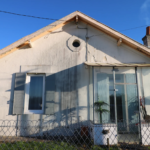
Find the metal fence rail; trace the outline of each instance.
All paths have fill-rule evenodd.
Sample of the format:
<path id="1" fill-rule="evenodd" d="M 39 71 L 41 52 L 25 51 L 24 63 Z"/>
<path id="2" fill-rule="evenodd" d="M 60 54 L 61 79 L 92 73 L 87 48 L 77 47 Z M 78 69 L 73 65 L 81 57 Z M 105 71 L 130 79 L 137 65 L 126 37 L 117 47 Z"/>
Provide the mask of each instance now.
<path id="1" fill-rule="evenodd" d="M 90 121 L 71 122 L 67 121 L 62 121 L 58 122 L 54 121 L 52 122 L 48 121 L 37 121 L 25 120 L 27 121 L 0 120 L 0 150 L 57 150 L 55 149 L 62 150 L 85 150 L 83 149 L 90 150 L 113 149 L 117 150 L 122 149 L 150 149 L 150 124 L 146 123 L 138 124 L 140 123 L 133 123 L 127 124 L 121 121 L 117 124 L 110 124 L 106 123 L 100 124 L 94 124 Z"/>

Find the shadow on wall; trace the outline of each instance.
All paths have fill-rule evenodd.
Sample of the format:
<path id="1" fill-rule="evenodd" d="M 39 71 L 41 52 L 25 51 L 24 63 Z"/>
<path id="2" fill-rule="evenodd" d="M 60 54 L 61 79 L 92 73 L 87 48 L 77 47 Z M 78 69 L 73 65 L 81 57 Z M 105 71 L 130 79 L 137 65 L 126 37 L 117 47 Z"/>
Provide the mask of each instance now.
<path id="1" fill-rule="evenodd" d="M 52 118 L 53 118 L 59 122 L 63 119 L 64 120 L 68 120 L 68 118 L 74 118 L 74 117 L 78 120 L 82 117 L 80 112 L 81 110 L 85 110 L 84 118 L 82 119 L 90 119 L 90 108 L 89 89 L 89 68 L 87 69 L 86 70 L 84 64 L 77 65 L 75 64 L 78 64 L 78 51 L 77 53 L 76 51 L 77 55 L 72 55 L 74 56 L 73 60 L 70 60 L 70 58 L 67 58 L 71 64 L 74 64 L 74 66 L 56 73 L 55 72 L 56 80 L 55 87 L 56 85 L 55 95 L 54 110 L 55 110 L 54 114 Z M 88 32 L 84 29 L 77 29 L 76 24 L 74 23 L 70 23 L 74 25 L 72 26 L 71 27 L 69 23 L 62 28 L 63 32 L 66 32 L 72 36 L 73 35 L 79 37 L 86 42 L 86 32 Z M 14 89 L 14 79 L 15 74 L 13 74 L 11 87 L 10 91 L 11 91 L 10 101 L 11 101 L 9 108 L 9 113 L 11 116 L 12 112 L 13 105 Z M 18 117 L 21 119 L 30 119 L 33 117 L 29 117 L 33 115 L 25 115 L 25 117 Z M 26 72 L 36 72 L 37 69 L 38 71 L 38 67 L 33 70 L 29 70 Z M 39 115 L 41 120 L 43 119 L 44 115 Z M 56 32 L 54 33 L 50 33 L 53 34 L 61 34 L 61 32 Z M 81 27 L 86 27 L 86 24 L 81 24 Z M 68 64 L 67 64 L 63 64 L 67 66 L 72 66 Z M 47 53 L 43 54 L 43 59 L 46 54 Z M 47 36 L 46 36 L 45 40 L 49 37 Z M 85 55 L 85 60 L 82 61 L 86 61 L 86 57 Z M 59 62 L 62 63 L 64 62 Z M 84 104 L 85 101 L 85 106 Z"/>
<path id="2" fill-rule="evenodd" d="M 14 94 L 13 90 L 15 86 L 15 74 L 16 73 L 12 74 L 11 88 L 12 89 L 6 91 L 11 91 L 10 94 L 9 107 L 8 115 L 9 115 L 13 114 L 12 110 L 13 112 L 13 104 Z"/>
<path id="3" fill-rule="evenodd" d="M 115 60 L 119 61 L 121 63 L 133 63 L 141 61 L 134 57 L 140 55 L 133 52 L 135 51 L 127 51 L 124 49 L 131 50 L 128 48 L 124 47 L 124 45 L 122 45 L 118 47 L 117 44 L 117 40 L 112 37 L 110 37 L 106 34 L 99 31 L 93 27 L 80 21 L 78 23 L 78 27 L 80 28 L 77 28 L 77 24 L 74 22 L 67 24 L 64 27 L 63 25 L 62 31 L 67 33 L 71 35 L 72 36 L 76 36 L 80 38 L 86 42 L 86 36 L 88 39 L 87 43 L 92 47 L 88 47 L 88 52 L 91 58 L 93 57 L 93 59 L 95 62 L 100 61 L 109 62 L 109 58 Z M 124 55 L 127 54 L 128 58 L 129 59 L 124 59 Z M 143 60 L 142 59 L 142 63 L 144 63 L 147 61 Z M 85 56 L 85 60 L 86 58 L 88 56 Z M 69 25 L 71 24 L 72 26 Z M 107 57 L 108 56 L 108 59 Z"/>
<path id="4" fill-rule="evenodd" d="M 75 121 L 79 122 L 83 119 L 90 120 L 90 110 L 89 89 L 89 69 L 85 69 L 84 63 L 79 65 L 75 66 L 56 73 L 55 74 L 55 88 L 54 109 L 54 114 L 52 115 L 37 115 L 39 116 L 37 120 L 41 120 L 41 123 L 46 123 L 57 122 L 60 126 L 62 121 L 67 125 L 69 121 L 70 122 L 75 122 L 72 120 L 77 120 Z M 14 94 L 15 78 L 15 74 L 13 74 L 12 77 L 11 89 L 10 90 L 11 92 L 9 110 L 9 115 L 13 115 L 13 100 Z M 27 114 L 25 115 L 19 115 L 19 120 L 33 120 L 33 118 L 34 118 L 32 114 Z M 27 72 L 36 72 L 36 67 L 35 70 L 31 70 Z M 19 86 L 23 86 L 22 85 L 18 83 Z M 80 104 L 82 100 L 82 104 L 80 106 Z M 82 115 L 81 113 L 82 110 Z M 84 116 L 85 118 L 82 117 Z"/>

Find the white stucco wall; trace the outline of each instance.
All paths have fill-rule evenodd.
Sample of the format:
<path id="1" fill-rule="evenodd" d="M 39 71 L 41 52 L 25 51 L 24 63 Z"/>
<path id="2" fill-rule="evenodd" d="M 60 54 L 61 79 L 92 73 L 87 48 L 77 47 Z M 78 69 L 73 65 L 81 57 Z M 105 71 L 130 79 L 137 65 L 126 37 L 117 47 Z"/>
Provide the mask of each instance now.
<path id="1" fill-rule="evenodd" d="M 29 119 L 34 120 L 38 119 L 51 120 L 62 120 L 68 118 L 82 119 L 83 120 L 92 119 L 92 109 L 90 112 L 88 108 L 92 105 L 90 103 L 92 100 L 92 92 L 87 91 L 92 88 L 91 82 L 92 74 L 89 70 L 91 70 L 83 64 L 86 60 L 86 46 L 83 46 L 79 52 L 74 52 L 70 50 L 67 42 L 73 35 L 84 41 L 85 43 L 86 39 L 87 29 L 78 29 L 73 21 L 63 27 L 33 42 L 33 48 L 23 48 L 14 52 L 0 60 L 0 119 L 17 119 L 16 115 L 14 116 L 10 114 L 10 109 L 13 99 L 14 73 L 19 72 L 41 72 L 54 73 L 58 74 L 56 84 L 56 89 L 55 102 L 59 104 L 55 104 L 55 115 L 51 116 L 39 115 L 23 115 L 18 117 L 20 119 Z M 144 55 L 125 45 L 117 46 L 117 40 L 112 38 L 105 34 L 92 27 L 80 22 L 78 27 L 88 27 L 88 37 L 90 37 L 87 44 L 88 52 L 88 61 L 94 62 L 96 61 L 101 62 L 116 63 L 120 62 L 125 63 L 150 63 L 150 59 Z M 67 92 L 68 84 L 72 88 L 72 92 Z M 72 81 L 68 81 L 68 76 L 72 77 Z M 68 114 L 68 108 L 70 109 Z M 13 35 L 9 35 L 13 37 Z M 61 106 L 59 105 L 61 102 Z"/>

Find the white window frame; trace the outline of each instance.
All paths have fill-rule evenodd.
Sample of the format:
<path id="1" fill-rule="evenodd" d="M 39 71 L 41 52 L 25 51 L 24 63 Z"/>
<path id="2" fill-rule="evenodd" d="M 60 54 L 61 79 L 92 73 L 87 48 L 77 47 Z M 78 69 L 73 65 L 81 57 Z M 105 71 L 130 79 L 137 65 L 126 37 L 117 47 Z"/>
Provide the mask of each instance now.
<path id="1" fill-rule="evenodd" d="M 45 99 L 44 101 L 45 97 L 44 95 L 45 91 L 45 74 L 26 74 L 26 78 L 25 89 L 25 93 L 24 108 L 24 114 L 43 114 L 44 112 L 44 103 Z M 43 87 L 42 102 L 42 110 L 30 110 L 28 109 L 29 103 L 29 98 L 30 84 L 31 76 L 42 76 L 43 78 Z"/>

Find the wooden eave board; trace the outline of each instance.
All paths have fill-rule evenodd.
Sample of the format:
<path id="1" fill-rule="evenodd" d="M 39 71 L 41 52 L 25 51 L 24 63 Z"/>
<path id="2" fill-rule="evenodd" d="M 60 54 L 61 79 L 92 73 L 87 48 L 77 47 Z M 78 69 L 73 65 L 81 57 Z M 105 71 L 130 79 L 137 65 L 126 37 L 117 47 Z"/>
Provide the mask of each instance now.
<path id="1" fill-rule="evenodd" d="M 116 31 L 113 29 L 112 29 L 101 23 L 96 21 L 97 20 L 91 21 L 86 17 L 86 18 L 82 16 L 81 17 L 80 15 L 79 20 L 81 20 L 86 23 L 87 23 L 93 27 L 94 27 L 99 30 L 108 35 L 116 39 L 117 40 L 119 40 L 119 38 L 122 38 L 122 43 L 123 43 L 136 50 L 143 53 L 144 54 L 149 57 L 150 57 L 150 49 L 146 47 L 147 46 L 141 44 L 136 41 L 135 41 L 132 39 L 122 34 L 117 31 Z"/>
<path id="2" fill-rule="evenodd" d="M 25 37 L 10 45 L 6 47 L 1 50 L 0 51 L 0 58 L 1 58 L 19 49 L 28 44 L 29 44 L 28 41 L 32 42 L 51 32 L 52 32 L 61 27 L 74 20 L 76 20 L 76 16 L 78 16 L 79 22 L 80 20 L 88 24 L 103 32 L 118 40 L 120 38 L 122 38 L 122 43 L 123 43 L 135 49 L 136 50 L 141 52 L 147 56 L 150 57 L 150 49 L 143 45 L 124 35 L 105 25 L 90 17 L 78 11 L 76 11 L 65 17 L 43 28 Z"/>
<path id="3" fill-rule="evenodd" d="M 2 58 L 11 53 L 17 50 L 18 50 L 23 47 L 29 44 L 30 44 L 29 41 L 32 42 L 33 42 L 38 39 L 52 32 L 65 25 L 73 20 L 73 18 L 69 19 L 71 20 L 67 20 L 67 21 L 57 25 L 58 26 L 52 27 L 54 28 L 48 29 L 48 30 L 41 33 L 36 36 L 35 36 L 32 38 L 24 42 L 19 45 L 18 46 L 6 51 L 6 52 L 0 54 L 0 58 Z"/>
<path id="4" fill-rule="evenodd" d="M 129 64 L 125 63 L 108 63 L 94 62 L 84 62 L 85 65 L 89 66 L 93 66 L 97 67 L 95 66 L 99 67 L 97 66 L 101 67 L 99 66 L 104 67 L 150 67 L 150 64 L 143 64 L 145 63 L 141 64 L 136 64 L 132 63 L 134 64 L 130 63 Z"/>

